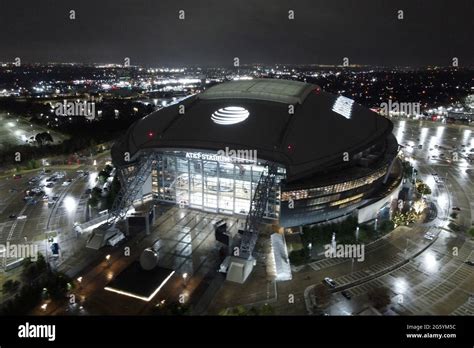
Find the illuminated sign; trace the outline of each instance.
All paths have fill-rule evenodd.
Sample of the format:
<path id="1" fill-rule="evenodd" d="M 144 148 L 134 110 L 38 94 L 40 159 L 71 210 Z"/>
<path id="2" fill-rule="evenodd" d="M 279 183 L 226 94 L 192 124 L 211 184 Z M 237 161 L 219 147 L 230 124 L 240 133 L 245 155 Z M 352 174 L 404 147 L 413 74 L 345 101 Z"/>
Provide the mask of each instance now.
<path id="1" fill-rule="evenodd" d="M 348 119 L 350 119 L 351 118 L 352 106 L 354 102 L 353 100 L 343 96 L 339 96 L 336 100 L 331 110 L 343 116 Z"/>
<path id="2" fill-rule="evenodd" d="M 249 111 L 244 108 L 236 106 L 231 106 L 222 108 L 214 112 L 211 117 L 212 121 L 217 124 L 222 125 L 231 125 L 239 123 L 245 121 L 249 116 Z"/>
<path id="3" fill-rule="evenodd" d="M 188 159 L 191 159 L 209 161 L 214 161 L 226 163 L 253 163 L 257 162 L 257 150 L 236 150 L 230 149 L 226 146 L 225 150 L 220 150 L 216 153 L 196 152 L 186 152 L 184 156 Z"/>

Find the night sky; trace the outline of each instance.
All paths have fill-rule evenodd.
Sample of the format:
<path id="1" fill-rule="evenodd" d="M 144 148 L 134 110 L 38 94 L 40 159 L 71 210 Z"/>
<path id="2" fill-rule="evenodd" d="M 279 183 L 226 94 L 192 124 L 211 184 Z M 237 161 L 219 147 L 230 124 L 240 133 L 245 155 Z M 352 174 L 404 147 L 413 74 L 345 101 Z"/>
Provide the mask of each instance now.
<path id="1" fill-rule="evenodd" d="M 200 65 L 205 66 L 231 66 L 233 57 L 239 57 L 241 64 L 261 63 L 268 64 L 282 63 L 299 64 L 341 64 L 343 57 L 348 57 L 350 64 L 398 66 L 451 65 L 452 57 L 458 57 L 460 66 L 473 65 L 474 47 L 472 40 L 474 29 L 474 0 L 295 0 L 291 1 L 269 0 L 82 0 L 0 0 L 0 61 L 12 61 L 19 56 L 23 63 L 42 62 L 121 63 L 125 57 L 130 57 L 131 65 L 162 66 Z M 70 20 L 68 14 L 71 9 L 76 11 L 76 20 Z M 178 20 L 179 9 L 185 10 L 185 20 Z M 288 20 L 289 9 L 295 10 L 295 20 Z M 397 10 L 404 10 L 404 20 L 397 19 Z"/>

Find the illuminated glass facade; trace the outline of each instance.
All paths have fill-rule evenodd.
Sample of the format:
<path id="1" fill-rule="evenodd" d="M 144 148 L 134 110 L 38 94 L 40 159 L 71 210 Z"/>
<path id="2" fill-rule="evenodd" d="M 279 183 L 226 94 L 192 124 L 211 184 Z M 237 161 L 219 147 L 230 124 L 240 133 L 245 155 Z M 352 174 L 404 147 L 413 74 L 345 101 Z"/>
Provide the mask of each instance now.
<path id="1" fill-rule="evenodd" d="M 379 179 L 387 173 L 387 166 L 386 166 L 374 172 L 369 175 L 357 179 L 335 184 L 319 187 L 308 189 L 292 191 L 282 192 L 282 201 L 287 201 L 291 199 L 295 200 L 313 198 L 347 191 L 352 190 L 365 185 L 368 185 Z M 314 204 L 318 202 L 322 203 L 329 202 L 324 200 L 319 201 L 317 199 L 309 201 Z M 329 197 L 334 198 L 334 200 L 340 198 L 340 195 L 334 195 L 325 197 L 326 200 Z"/>
<path id="2" fill-rule="evenodd" d="M 152 192 L 157 201 L 170 203 L 214 213 L 248 215 L 253 196 L 263 171 L 268 170 L 257 160 L 251 163 L 240 163 L 229 159 L 215 158 L 216 154 L 196 151 L 191 152 L 168 150 L 161 153 L 160 160 L 153 163 L 152 178 Z M 334 219 L 351 213 L 355 208 L 364 204 L 371 199 L 373 191 L 380 186 L 390 166 L 386 164 L 359 178 L 331 184 L 318 186 L 316 181 L 313 187 L 297 190 L 286 190 L 284 184 L 281 188 L 281 180 L 285 179 L 285 168 L 279 167 L 276 183 L 270 194 L 264 217 L 278 220 L 280 225 L 285 227 L 301 225 Z"/>
<path id="3" fill-rule="evenodd" d="M 168 151 L 163 153 L 161 160 L 155 163 L 152 173 L 152 190 L 156 199 L 160 201 L 175 203 L 179 205 L 211 212 L 229 214 L 248 214 L 252 198 L 261 175 L 265 167 L 256 163 L 240 163 L 229 161 L 212 160 L 212 157 L 204 156 L 199 152 Z M 271 193 L 265 216 L 268 218 L 279 219 L 279 177 L 277 183 Z M 280 168 L 279 173 L 284 176 L 284 169 Z"/>
<path id="4" fill-rule="evenodd" d="M 329 220 L 348 214 L 356 207 L 362 203 L 364 199 L 370 198 L 372 192 L 378 183 L 382 181 L 388 170 L 388 164 L 382 167 L 365 176 L 355 179 L 323 186 L 304 189 L 283 191 L 281 194 L 281 205 L 280 209 L 281 213 L 280 223 L 284 226 L 295 226 L 313 222 Z"/>

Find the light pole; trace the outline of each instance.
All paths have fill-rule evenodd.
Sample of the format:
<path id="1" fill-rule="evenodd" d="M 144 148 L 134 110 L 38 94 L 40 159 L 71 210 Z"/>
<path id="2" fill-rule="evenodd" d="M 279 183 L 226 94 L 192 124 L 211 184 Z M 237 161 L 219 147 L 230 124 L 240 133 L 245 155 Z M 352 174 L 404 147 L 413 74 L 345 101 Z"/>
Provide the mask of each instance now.
<path id="1" fill-rule="evenodd" d="M 183 276 L 183 281 L 185 288 L 187 284 L 188 273 L 187 275 L 187 273 L 183 273 L 182 278 Z"/>

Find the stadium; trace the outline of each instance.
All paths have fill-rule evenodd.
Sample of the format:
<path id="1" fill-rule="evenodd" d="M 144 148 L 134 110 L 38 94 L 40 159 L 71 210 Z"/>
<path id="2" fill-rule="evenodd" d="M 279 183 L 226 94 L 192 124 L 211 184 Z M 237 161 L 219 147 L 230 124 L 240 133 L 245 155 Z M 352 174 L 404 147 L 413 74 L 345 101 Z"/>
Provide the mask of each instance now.
<path id="1" fill-rule="evenodd" d="M 275 79 L 255 79 L 228 82 L 216 85 L 199 94 L 187 98 L 175 104 L 154 112 L 134 123 L 112 149 L 112 161 L 117 168 L 121 168 L 121 182 L 127 186 L 127 197 L 123 197 L 118 212 L 134 199 L 150 195 L 155 201 L 177 204 L 184 207 L 222 214 L 256 215 L 261 218 L 275 220 L 281 227 L 291 227 L 339 219 L 356 214 L 360 222 L 371 221 L 395 198 L 401 184 L 402 170 L 397 158 L 398 144 L 393 134 L 391 121 L 359 105 L 349 98 L 326 93 L 315 85 L 301 82 Z"/>

